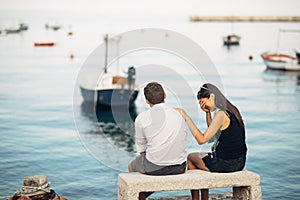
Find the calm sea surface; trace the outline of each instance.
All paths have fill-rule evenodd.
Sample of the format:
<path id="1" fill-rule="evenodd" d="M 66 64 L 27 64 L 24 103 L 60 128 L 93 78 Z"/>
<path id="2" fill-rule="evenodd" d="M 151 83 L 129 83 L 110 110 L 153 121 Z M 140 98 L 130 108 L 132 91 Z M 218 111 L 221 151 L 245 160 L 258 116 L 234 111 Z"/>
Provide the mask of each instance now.
<path id="1" fill-rule="evenodd" d="M 66 15 L 60 14 L 56 18 L 64 27 L 57 31 L 45 30 L 44 25 L 50 18 L 37 18 L 34 13 L 2 13 L 0 20 L 1 27 L 10 26 L 15 23 L 15 19 L 21 19 L 29 24 L 29 30 L 18 34 L 12 34 L 0 37 L 0 200 L 12 194 L 21 187 L 24 176 L 39 174 L 47 175 L 53 189 L 60 195 L 72 199 L 117 199 L 117 174 L 126 171 L 128 162 L 134 158 L 134 140 L 129 135 L 134 133 L 132 120 L 122 120 L 122 114 L 129 110 L 119 110 L 120 120 L 116 126 L 111 111 L 101 109 L 98 113 L 98 122 L 94 111 L 84 104 L 73 105 L 73 97 L 77 75 L 84 62 L 92 51 L 101 44 L 104 33 L 116 34 L 144 27 L 145 22 L 148 27 L 169 29 L 180 33 L 195 41 L 204 49 L 215 65 L 221 78 L 226 96 L 240 109 L 246 123 L 248 154 L 246 168 L 261 175 L 261 186 L 264 199 L 299 199 L 300 175 L 299 147 L 300 141 L 300 74 L 272 71 L 266 71 L 259 53 L 276 48 L 278 28 L 300 29 L 299 23 L 234 23 L 234 32 L 242 36 L 241 45 L 228 49 L 222 45 L 222 36 L 231 32 L 231 23 L 190 23 L 187 18 L 167 18 L 151 21 L 147 18 L 146 22 L 136 19 L 121 19 L 110 24 L 101 17 L 93 16 Z M 300 35 L 293 33 L 281 34 L 280 49 L 291 50 L 300 47 Z M 185 106 L 187 102 L 197 103 L 194 94 L 190 94 L 179 105 L 170 88 L 167 103 L 171 106 Z M 136 108 L 130 111 L 132 118 L 147 108 L 141 92 L 136 103 Z M 204 114 L 196 107 L 198 111 L 191 114 L 200 129 L 204 130 Z M 145 64 L 165 62 L 165 57 L 150 53 Z M 54 41 L 58 45 L 51 47 L 34 47 L 33 43 L 38 41 Z M 190 136 L 188 152 L 204 150 L 209 147 L 199 147 Z M 191 76 L 190 83 L 196 89 L 207 80 Z M 172 82 L 176 77 L 168 73 L 163 79 Z M 74 31 L 74 36 L 68 36 L 67 31 Z M 154 73 L 149 75 L 154 79 L 159 76 Z M 74 53 L 74 60 L 70 59 L 70 53 Z M 185 74 L 185 66 L 181 66 L 182 73 Z M 134 55 L 137 60 L 145 58 Z M 248 59 L 249 55 L 253 55 L 253 61 Z M 179 193 L 189 194 L 189 190 Z"/>

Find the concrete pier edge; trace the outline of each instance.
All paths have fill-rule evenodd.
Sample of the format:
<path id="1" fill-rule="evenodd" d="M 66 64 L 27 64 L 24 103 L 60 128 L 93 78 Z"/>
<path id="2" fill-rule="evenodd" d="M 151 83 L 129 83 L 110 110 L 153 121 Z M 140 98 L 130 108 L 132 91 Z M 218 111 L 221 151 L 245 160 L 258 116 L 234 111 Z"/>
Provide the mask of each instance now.
<path id="1" fill-rule="evenodd" d="M 300 16 L 201 16 L 195 15 L 190 17 L 190 21 L 195 22 L 300 22 Z"/>

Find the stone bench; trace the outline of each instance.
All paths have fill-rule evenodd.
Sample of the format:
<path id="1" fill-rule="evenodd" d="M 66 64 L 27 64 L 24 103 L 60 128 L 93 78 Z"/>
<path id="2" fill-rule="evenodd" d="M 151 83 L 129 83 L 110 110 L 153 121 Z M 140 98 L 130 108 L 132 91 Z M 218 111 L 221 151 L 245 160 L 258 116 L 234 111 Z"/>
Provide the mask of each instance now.
<path id="1" fill-rule="evenodd" d="M 234 199 L 243 199 L 258 200 L 262 199 L 261 191 L 260 186 L 260 177 L 258 174 L 245 170 L 237 172 L 229 173 L 214 173 L 208 172 L 201 170 L 187 170 L 186 173 L 178 175 L 156 176 L 145 175 L 140 173 L 135 172 L 129 173 L 123 173 L 119 174 L 118 179 L 118 200 L 137 200 L 140 192 L 172 191 L 179 190 L 196 190 L 200 189 L 221 188 L 233 187 L 233 195 Z"/>

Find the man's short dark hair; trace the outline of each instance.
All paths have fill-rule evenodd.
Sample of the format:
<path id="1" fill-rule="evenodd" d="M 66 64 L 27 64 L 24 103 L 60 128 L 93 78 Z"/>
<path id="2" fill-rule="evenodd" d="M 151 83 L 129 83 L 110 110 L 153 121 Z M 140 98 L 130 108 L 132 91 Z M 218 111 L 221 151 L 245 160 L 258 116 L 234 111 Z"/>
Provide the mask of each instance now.
<path id="1" fill-rule="evenodd" d="M 162 86 L 159 83 L 155 82 L 149 82 L 144 89 L 144 93 L 145 97 L 151 104 L 156 104 L 165 102 L 164 101 L 164 90 Z"/>

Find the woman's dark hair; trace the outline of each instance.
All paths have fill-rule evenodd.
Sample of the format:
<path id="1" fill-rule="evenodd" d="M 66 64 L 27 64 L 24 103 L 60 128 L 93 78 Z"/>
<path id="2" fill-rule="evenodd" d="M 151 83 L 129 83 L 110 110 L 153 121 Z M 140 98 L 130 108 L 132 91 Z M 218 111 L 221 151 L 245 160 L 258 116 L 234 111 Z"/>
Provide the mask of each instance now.
<path id="1" fill-rule="evenodd" d="M 240 125 L 240 126 L 244 128 L 244 125 L 242 117 L 238 109 L 225 97 L 217 87 L 212 84 L 208 83 L 207 83 L 202 86 L 201 87 L 197 95 L 198 100 L 201 98 L 209 98 L 212 93 L 215 95 L 215 103 L 216 107 L 220 109 L 220 110 L 227 111 L 231 112 L 235 116 L 238 121 Z"/>
<path id="2" fill-rule="evenodd" d="M 163 88 L 159 83 L 155 82 L 149 82 L 144 89 L 144 94 L 146 99 L 152 104 L 156 104 L 164 102 L 164 92 Z"/>

